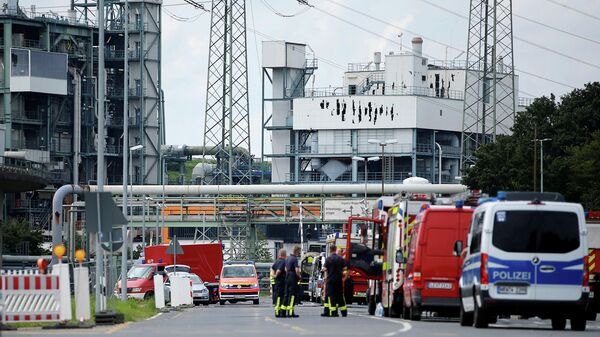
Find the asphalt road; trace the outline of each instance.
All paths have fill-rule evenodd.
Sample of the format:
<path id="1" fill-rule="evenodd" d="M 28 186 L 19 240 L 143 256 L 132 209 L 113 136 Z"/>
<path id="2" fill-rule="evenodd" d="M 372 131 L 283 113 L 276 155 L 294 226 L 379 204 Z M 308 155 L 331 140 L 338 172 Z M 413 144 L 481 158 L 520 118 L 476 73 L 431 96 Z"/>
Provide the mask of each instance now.
<path id="1" fill-rule="evenodd" d="M 418 323 L 399 319 L 381 318 L 366 315 L 366 306 L 351 306 L 348 318 L 324 318 L 319 316 L 323 308 L 310 304 L 299 306 L 296 311 L 302 317 L 296 318 L 274 318 L 271 306 L 267 304 L 255 305 L 248 303 L 240 304 L 212 305 L 208 307 L 198 307 L 161 314 L 144 321 L 113 326 L 104 326 L 82 330 L 58 330 L 20 329 L 16 331 L 3 331 L 1 336 L 102 336 L 106 335 L 139 337 L 156 336 L 240 336 L 257 337 L 284 336 L 288 337 L 299 336 L 333 336 L 337 337 L 366 336 L 380 336 L 384 337 L 401 336 L 515 336 L 600 336 L 600 321 L 588 322 L 588 329 L 584 332 L 575 332 L 567 330 L 563 331 L 552 331 L 549 322 L 536 319 L 524 320 L 500 320 L 488 329 L 482 330 L 469 327 L 460 327 L 456 320 L 424 319 Z"/>

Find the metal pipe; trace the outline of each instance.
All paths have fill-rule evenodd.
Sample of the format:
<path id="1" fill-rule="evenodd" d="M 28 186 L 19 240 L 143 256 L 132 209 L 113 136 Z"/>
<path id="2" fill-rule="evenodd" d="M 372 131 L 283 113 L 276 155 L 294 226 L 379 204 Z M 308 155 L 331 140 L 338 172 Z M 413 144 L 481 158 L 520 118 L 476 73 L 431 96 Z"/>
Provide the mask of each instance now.
<path id="1" fill-rule="evenodd" d="M 54 246 L 62 243 L 62 229 L 63 211 L 62 207 L 64 198 L 70 194 L 77 194 L 81 195 L 86 191 L 87 187 L 82 187 L 78 185 L 70 184 L 72 185 L 65 185 L 56 190 L 53 198 L 52 207 L 52 246 Z M 51 264 L 57 263 L 57 258 L 53 255 L 52 259 Z"/>
<path id="2" fill-rule="evenodd" d="M 196 155 L 216 155 L 220 151 L 221 147 L 219 146 L 189 146 L 184 144 L 182 145 L 161 145 L 161 153 L 165 156 L 170 157 L 168 156 L 178 157 Z M 248 154 L 248 150 L 240 147 L 235 147 L 231 150 L 236 154 L 243 155 Z"/>
<path id="3" fill-rule="evenodd" d="M 375 194 L 381 191 L 381 186 L 378 184 L 367 184 L 365 187 L 360 184 L 261 184 L 259 185 L 168 185 L 164 186 L 160 185 L 135 185 L 131 187 L 131 193 L 137 195 L 160 195 L 164 192 L 165 195 L 200 195 L 239 194 L 243 195 L 254 194 L 309 194 L 313 195 L 328 194 L 357 194 L 363 192 L 366 187 L 368 194 Z M 404 184 L 386 184 L 386 190 L 391 194 L 404 193 L 430 193 L 453 194 L 467 191 L 467 186 L 459 184 L 422 184 L 418 185 Z M 106 185 L 103 190 L 109 192 L 115 195 L 120 195 L 123 193 L 121 185 Z M 99 186 L 90 186 L 90 191 L 97 191 Z"/>

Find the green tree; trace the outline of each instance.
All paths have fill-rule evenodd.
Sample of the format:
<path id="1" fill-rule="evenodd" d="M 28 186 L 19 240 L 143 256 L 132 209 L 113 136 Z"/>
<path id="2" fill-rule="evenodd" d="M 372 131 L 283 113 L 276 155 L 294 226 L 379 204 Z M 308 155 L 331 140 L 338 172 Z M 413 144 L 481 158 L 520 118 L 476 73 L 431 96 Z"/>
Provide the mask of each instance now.
<path id="1" fill-rule="evenodd" d="M 549 138 L 552 140 L 544 143 L 544 190 L 563 193 L 569 201 L 582 202 L 586 208 L 600 207 L 596 197 L 600 192 L 600 187 L 596 183 L 600 169 L 600 151 L 596 151 L 596 132 L 600 131 L 600 82 L 594 82 L 563 96 L 559 103 L 553 95 L 536 99 L 532 105 L 516 116 L 512 136 L 498 136 L 496 143 L 483 146 L 475 152 L 478 160 L 475 166 L 466 171 L 465 183 L 471 187 L 493 194 L 500 190 L 534 190 L 534 180 L 539 178 L 539 144 L 534 144 L 533 139 Z"/>
<path id="2" fill-rule="evenodd" d="M 597 131 L 592 134 L 591 140 L 586 144 L 580 147 L 574 147 L 570 149 L 570 155 L 569 160 L 573 168 L 572 179 L 569 179 L 566 187 L 568 195 L 576 195 L 580 196 L 580 201 L 589 209 L 600 210 L 600 131 Z"/>
<path id="3" fill-rule="evenodd" d="M 31 230 L 28 223 L 24 220 L 10 219 L 0 226 L 0 236 L 2 236 L 2 254 L 36 255 L 48 254 L 49 252 L 42 248 L 43 238 L 42 231 L 38 230 Z"/>

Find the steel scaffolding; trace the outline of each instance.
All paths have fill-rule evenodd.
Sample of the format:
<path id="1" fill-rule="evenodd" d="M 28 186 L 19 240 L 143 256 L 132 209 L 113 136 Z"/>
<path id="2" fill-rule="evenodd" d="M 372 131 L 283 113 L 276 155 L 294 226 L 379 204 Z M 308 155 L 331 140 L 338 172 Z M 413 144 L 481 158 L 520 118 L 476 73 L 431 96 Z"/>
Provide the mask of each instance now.
<path id="1" fill-rule="evenodd" d="M 214 156 L 216 160 L 216 166 L 212 173 L 211 178 L 206 180 L 206 184 L 251 184 L 251 174 L 250 134 L 248 92 L 246 23 L 245 0 L 212 0 L 209 60 L 208 67 L 204 136 L 204 147 L 213 146 L 218 149 Z M 205 152 L 203 157 L 209 156 Z"/>
<path id="2" fill-rule="evenodd" d="M 481 145 L 495 141 L 497 134 L 509 134 L 513 123 L 516 109 L 515 88 L 515 79 L 513 57 L 512 8 L 512 0 L 471 0 L 470 7 L 467 58 L 467 65 L 466 69 L 463 120 L 461 147 L 461 172 L 474 164 L 476 159 L 474 153 Z"/>

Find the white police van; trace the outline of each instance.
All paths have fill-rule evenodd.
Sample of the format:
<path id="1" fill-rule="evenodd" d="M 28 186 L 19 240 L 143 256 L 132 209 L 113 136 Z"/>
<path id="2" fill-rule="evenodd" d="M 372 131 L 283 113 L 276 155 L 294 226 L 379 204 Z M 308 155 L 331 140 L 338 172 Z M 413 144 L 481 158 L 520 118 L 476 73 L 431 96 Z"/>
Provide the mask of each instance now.
<path id="1" fill-rule="evenodd" d="M 464 326 L 474 325 L 478 328 L 483 328 L 496 321 L 498 315 L 520 315 L 528 317 L 538 316 L 544 319 L 551 319 L 553 329 L 562 330 L 566 325 L 566 319 L 570 320 L 572 330 L 585 330 L 586 324 L 585 309 L 589 293 L 586 280 L 587 233 L 583 208 L 580 204 L 550 201 L 505 201 L 505 194 L 499 193 L 496 201 L 483 203 L 475 210 L 467 239 L 466 252 L 462 251 L 462 241 L 455 242 L 455 254 L 465 254 L 459 285 L 461 300 L 460 324 Z"/>

